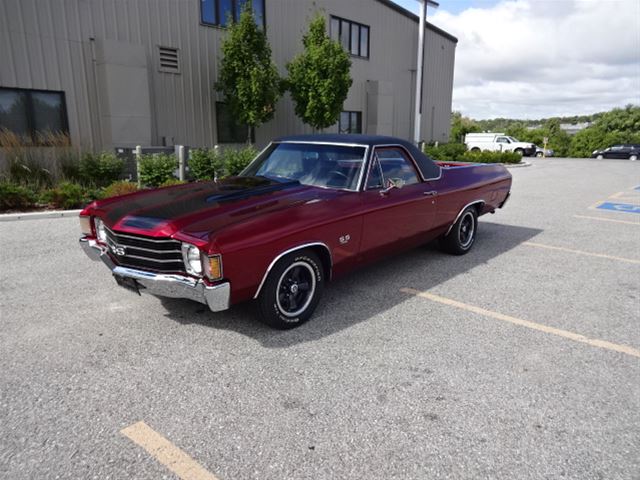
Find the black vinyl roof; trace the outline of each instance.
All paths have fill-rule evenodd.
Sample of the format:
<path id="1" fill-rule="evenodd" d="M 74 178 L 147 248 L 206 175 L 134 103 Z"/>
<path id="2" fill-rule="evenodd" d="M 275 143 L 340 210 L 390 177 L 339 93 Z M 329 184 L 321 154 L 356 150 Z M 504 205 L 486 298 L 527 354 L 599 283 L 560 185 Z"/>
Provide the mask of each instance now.
<path id="1" fill-rule="evenodd" d="M 362 145 L 370 147 L 386 145 L 399 145 L 405 148 L 409 152 L 416 162 L 424 178 L 429 179 L 439 177 L 440 173 L 440 167 L 434 163 L 431 159 L 422 152 L 411 142 L 395 137 L 375 135 L 351 134 L 306 134 L 280 137 L 274 140 L 274 142 L 292 142 L 311 143 L 315 142 L 345 144 L 353 144 Z"/>

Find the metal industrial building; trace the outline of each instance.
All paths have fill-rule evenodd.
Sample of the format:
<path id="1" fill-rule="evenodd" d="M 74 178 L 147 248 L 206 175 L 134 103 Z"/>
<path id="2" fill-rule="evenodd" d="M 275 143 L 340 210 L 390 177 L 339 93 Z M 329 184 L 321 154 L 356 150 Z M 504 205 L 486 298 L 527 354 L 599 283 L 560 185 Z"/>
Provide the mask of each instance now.
<path id="1" fill-rule="evenodd" d="M 178 144 L 205 146 L 234 142 L 246 137 L 226 114 L 223 103 L 214 89 L 227 14 L 234 17 L 245 0 L 0 0 L 0 126 L 34 138 L 45 129 L 68 131 L 73 145 L 92 150 L 108 149 L 118 146 Z M 393 135 L 408 139 L 412 137 L 418 27 L 418 17 L 388 0 L 252 0 L 259 22 L 264 24 L 280 74 L 286 74 L 285 64 L 302 50 L 302 36 L 311 17 L 319 11 L 326 16 L 329 32 L 351 53 L 353 82 L 339 123 L 326 131 Z M 448 141 L 449 133 L 456 38 L 427 23 L 423 90 L 422 140 Z M 275 118 L 255 132 L 258 146 L 277 136 L 311 131 L 295 116 L 292 101 L 287 94 L 278 104 Z"/>

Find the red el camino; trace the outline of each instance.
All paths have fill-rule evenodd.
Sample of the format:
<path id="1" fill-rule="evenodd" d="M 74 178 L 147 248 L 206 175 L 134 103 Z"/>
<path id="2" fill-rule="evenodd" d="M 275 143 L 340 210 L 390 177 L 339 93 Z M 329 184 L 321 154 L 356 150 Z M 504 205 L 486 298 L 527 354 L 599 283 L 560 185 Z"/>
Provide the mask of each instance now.
<path id="1" fill-rule="evenodd" d="M 252 299 L 257 300 L 263 322 L 277 328 L 294 328 L 309 319 L 318 305 L 326 282 L 358 267 L 404 249 L 415 247 L 437 238 L 445 251 L 459 255 L 467 253 L 473 246 L 478 230 L 478 217 L 503 206 L 508 199 L 512 181 L 510 173 L 501 164 L 470 164 L 434 162 L 410 143 L 393 137 L 353 135 L 307 135 L 281 138 L 272 142 L 239 176 L 213 182 L 200 182 L 135 193 L 94 202 L 79 214 L 83 235 L 79 242 L 90 258 L 104 261 L 120 286 L 136 291 L 177 298 L 187 298 L 206 304 L 213 311 L 223 311 L 233 304 Z"/>

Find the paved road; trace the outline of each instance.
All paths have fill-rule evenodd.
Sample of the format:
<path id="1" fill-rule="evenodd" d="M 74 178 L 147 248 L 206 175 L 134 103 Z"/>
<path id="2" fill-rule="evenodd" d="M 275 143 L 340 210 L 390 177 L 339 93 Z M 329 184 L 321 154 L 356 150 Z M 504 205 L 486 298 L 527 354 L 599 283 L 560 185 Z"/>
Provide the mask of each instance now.
<path id="1" fill-rule="evenodd" d="M 411 251 L 331 284 L 313 320 L 295 331 L 276 332 L 257 324 L 251 304 L 216 315 L 188 301 L 139 297 L 117 287 L 104 267 L 90 262 L 77 246 L 78 228 L 76 219 L 34 220 L 0 223 L 0 477 L 15 479 L 52 478 L 176 478 L 159 460 L 119 432 L 140 420 L 219 479 L 559 478 L 586 479 L 636 479 L 640 477 L 640 359 L 634 353 L 640 349 L 640 215 L 588 208 L 611 197 L 637 204 L 640 193 L 631 189 L 640 183 L 640 162 L 552 159 L 535 159 L 532 167 L 514 169 L 513 197 L 503 211 L 482 218 L 475 250 L 463 257 L 447 256 L 430 247 Z"/>

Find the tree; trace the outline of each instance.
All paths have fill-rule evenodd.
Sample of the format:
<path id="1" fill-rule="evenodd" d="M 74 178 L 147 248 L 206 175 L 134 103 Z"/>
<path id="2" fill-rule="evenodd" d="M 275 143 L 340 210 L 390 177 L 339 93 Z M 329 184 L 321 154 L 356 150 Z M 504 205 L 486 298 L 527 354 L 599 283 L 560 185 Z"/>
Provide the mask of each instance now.
<path id="1" fill-rule="evenodd" d="M 349 56 L 338 42 L 333 41 L 326 33 L 325 19 L 322 15 L 318 15 L 310 22 L 309 31 L 303 38 L 304 51 L 287 64 L 289 89 L 295 105 L 295 114 L 315 129 L 327 128 L 337 122 L 349 89 L 352 83 L 350 72 L 351 62 Z"/>
<path id="2" fill-rule="evenodd" d="M 456 143 L 464 143 L 464 139 L 467 133 L 473 133 L 481 131 L 477 123 L 473 120 L 467 117 L 462 116 L 461 112 L 453 111 L 451 119 L 451 128 L 450 141 Z"/>
<path id="3" fill-rule="evenodd" d="M 246 2 L 237 23 L 230 22 L 227 36 L 222 44 L 222 54 L 219 78 L 215 88 L 224 94 L 226 104 L 237 123 L 250 126 L 247 143 L 251 142 L 251 130 L 272 119 L 275 111 L 275 105 L 282 94 L 281 81 L 276 67 L 271 58 L 271 49 L 264 31 L 257 26 L 251 6 L 251 2 Z"/>

